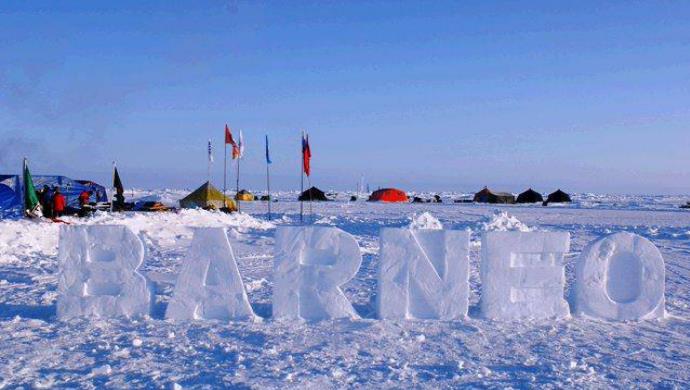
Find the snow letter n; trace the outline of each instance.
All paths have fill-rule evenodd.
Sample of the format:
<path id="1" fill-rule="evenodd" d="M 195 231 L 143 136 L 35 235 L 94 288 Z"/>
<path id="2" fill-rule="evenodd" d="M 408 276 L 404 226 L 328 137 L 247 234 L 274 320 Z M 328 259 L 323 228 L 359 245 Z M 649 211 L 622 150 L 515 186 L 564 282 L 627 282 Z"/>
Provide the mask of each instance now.
<path id="1" fill-rule="evenodd" d="M 565 278 L 563 261 L 564 255 L 569 249 L 570 233 L 550 232 L 486 232 L 482 238 L 481 283 L 482 283 L 480 305 L 483 317 L 493 319 L 510 320 L 526 318 L 535 319 L 569 317 L 569 306 L 564 297 Z"/>
<path id="2" fill-rule="evenodd" d="M 277 318 L 292 319 L 318 320 L 336 318 L 350 318 L 354 319 L 359 317 L 339 287 L 354 277 L 359 269 L 362 260 L 359 246 L 353 236 L 339 229 L 331 227 L 279 227 L 276 233 L 274 272 L 273 316 Z"/>
<path id="3" fill-rule="evenodd" d="M 381 231 L 381 251 L 378 275 L 378 310 L 380 319 L 429 319 L 452 320 L 466 318 L 468 310 L 469 279 L 469 233 L 464 231 L 422 230 L 388 228 Z"/>
<path id="4" fill-rule="evenodd" d="M 138 237 L 126 226 L 93 225 L 95 226 L 62 226 L 60 231 L 59 250 L 60 273 L 58 280 L 58 293 L 57 314 L 59 319 L 67 319 L 77 317 L 109 317 L 146 315 L 150 312 L 151 294 L 145 277 L 137 271 L 143 261 L 144 247 Z"/>

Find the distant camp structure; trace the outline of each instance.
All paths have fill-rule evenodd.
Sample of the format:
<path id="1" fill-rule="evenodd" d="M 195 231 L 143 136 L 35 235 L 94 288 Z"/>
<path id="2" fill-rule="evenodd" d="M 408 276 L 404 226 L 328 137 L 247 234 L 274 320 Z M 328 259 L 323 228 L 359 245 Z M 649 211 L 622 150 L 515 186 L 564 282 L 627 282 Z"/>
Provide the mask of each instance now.
<path id="1" fill-rule="evenodd" d="M 497 192 L 491 191 L 488 187 L 484 187 L 483 189 L 475 194 L 473 200 L 475 202 L 481 203 L 500 204 L 511 204 L 515 203 L 515 197 L 513 194 L 504 192 Z"/>
<path id="2" fill-rule="evenodd" d="M 40 190 L 46 186 L 51 190 L 57 187 L 66 199 L 66 215 L 77 213 L 80 208 L 79 199 L 79 195 L 85 191 L 93 191 L 93 195 L 90 200 L 101 203 L 108 202 L 107 194 L 104 187 L 90 180 L 82 180 L 78 181 L 64 176 L 54 175 L 33 175 L 32 177 L 34 188 Z M 0 175 L 0 215 L 5 215 L 9 216 L 22 214 L 24 188 L 21 175 L 13 175 Z"/>
<path id="3" fill-rule="evenodd" d="M 543 203 L 544 207 L 550 203 L 570 203 L 571 199 L 570 195 L 566 193 L 559 189 L 558 190 L 548 195 L 547 200 Z"/>
<path id="4" fill-rule="evenodd" d="M 243 189 L 238 192 L 235 197 L 235 200 L 242 201 L 253 201 L 255 200 L 255 196 L 251 193 L 248 191 Z"/>
<path id="5" fill-rule="evenodd" d="M 529 189 L 519 194 L 517 198 L 516 203 L 540 203 L 544 201 L 543 197 L 540 193 L 535 191 L 531 187 Z"/>
<path id="6" fill-rule="evenodd" d="M 305 191 L 302 192 L 298 198 L 299 201 L 329 201 L 325 193 L 316 187 L 312 187 Z"/>
<path id="7" fill-rule="evenodd" d="M 386 188 L 384 189 L 380 189 L 372 193 L 368 200 L 371 202 L 398 203 L 409 202 L 409 198 L 406 193 L 398 189 L 390 188 Z"/>
<path id="8" fill-rule="evenodd" d="M 234 201 L 231 199 L 225 196 L 209 182 L 206 182 L 197 189 L 179 201 L 182 208 L 223 209 L 221 208 L 226 208 L 231 211 L 236 211 L 237 209 Z"/>

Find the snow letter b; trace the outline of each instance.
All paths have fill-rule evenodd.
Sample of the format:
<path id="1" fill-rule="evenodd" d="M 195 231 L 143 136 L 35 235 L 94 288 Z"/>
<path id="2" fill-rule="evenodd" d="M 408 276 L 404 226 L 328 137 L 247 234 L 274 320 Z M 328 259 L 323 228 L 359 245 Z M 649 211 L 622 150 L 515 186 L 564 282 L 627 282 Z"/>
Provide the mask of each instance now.
<path id="1" fill-rule="evenodd" d="M 575 300 L 576 313 L 602 319 L 613 320 L 632 320 L 662 318 L 665 313 L 665 271 L 663 258 L 657 247 L 644 237 L 629 233 L 617 233 L 594 242 L 584 249 L 576 265 Z"/>
<path id="2" fill-rule="evenodd" d="M 380 262 L 378 274 L 378 307 L 379 317 L 383 319 L 430 319 L 453 320 L 467 317 L 469 288 L 469 233 L 461 231 L 423 230 L 399 229 L 389 228 L 382 230 Z"/>
<path id="3" fill-rule="evenodd" d="M 569 306 L 564 297 L 565 276 L 563 262 L 564 255 L 569 249 L 569 233 L 551 232 L 488 232 L 482 236 L 481 280 L 482 286 L 480 304 L 482 314 L 485 318 L 508 320 L 527 318 L 536 319 L 569 317 Z"/>
<path id="4" fill-rule="evenodd" d="M 251 319 L 255 317 L 247 296 L 225 229 L 221 228 L 199 228 L 194 230 L 194 237 L 176 284 L 174 292 L 166 312 L 166 318 L 170 319 L 181 320 L 213 319 L 218 320 Z"/>
<path id="5" fill-rule="evenodd" d="M 126 226 L 93 225 L 95 226 L 62 226 L 60 231 L 59 254 L 60 273 L 58 283 L 58 293 L 57 314 L 59 319 L 67 319 L 77 317 L 108 317 L 144 315 L 149 314 L 152 296 L 147 284 L 146 278 L 137 271 L 143 261 L 144 247 L 138 237 Z"/>
<path id="6" fill-rule="evenodd" d="M 330 227 L 282 227 L 277 229 L 275 249 L 274 272 L 273 315 L 277 318 L 317 320 L 335 318 L 358 318 L 357 314 L 339 287 L 354 277 L 359 269 L 362 260 L 359 246 L 353 236 L 339 229 Z"/>

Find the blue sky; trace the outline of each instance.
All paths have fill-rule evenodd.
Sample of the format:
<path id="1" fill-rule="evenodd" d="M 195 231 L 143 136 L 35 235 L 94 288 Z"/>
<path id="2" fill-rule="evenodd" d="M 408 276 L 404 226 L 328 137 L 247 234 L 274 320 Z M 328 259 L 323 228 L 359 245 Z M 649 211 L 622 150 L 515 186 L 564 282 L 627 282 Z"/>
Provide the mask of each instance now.
<path id="1" fill-rule="evenodd" d="M 22 155 L 29 156 L 35 174 L 58 172 L 75 178 L 88 177 L 107 182 L 112 159 L 118 161 L 125 184 L 140 187 L 194 187 L 206 179 L 206 142 L 211 137 L 216 148 L 213 181 L 221 186 L 223 125 L 244 130 L 248 152 L 243 164 L 243 186 L 261 190 L 264 181 L 263 136 L 271 137 L 275 188 L 294 189 L 299 185 L 299 131 L 309 131 L 313 150 L 313 183 L 328 189 L 353 189 L 362 174 L 372 187 L 397 186 L 410 190 L 474 190 L 484 185 L 516 193 L 530 186 L 545 193 L 559 187 L 573 192 L 690 193 L 690 2 L 564 2 L 329 1 L 47 2 L 3 1 L 0 5 L 0 129 L 0 172 L 18 172 Z"/>

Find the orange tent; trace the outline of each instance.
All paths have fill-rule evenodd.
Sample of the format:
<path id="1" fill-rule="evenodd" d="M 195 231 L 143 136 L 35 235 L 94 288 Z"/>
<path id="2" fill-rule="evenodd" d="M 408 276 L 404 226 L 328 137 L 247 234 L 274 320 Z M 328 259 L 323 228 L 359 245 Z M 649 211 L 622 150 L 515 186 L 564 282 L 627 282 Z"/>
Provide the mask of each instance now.
<path id="1" fill-rule="evenodd" d="M 388 202 L 392 203 L 399 202 L 409 202 L 409 199 L 406 193 L 400 190 L 396 189 L 381 189 L 373 192 L 368 201 L 384 202 Z"/>

